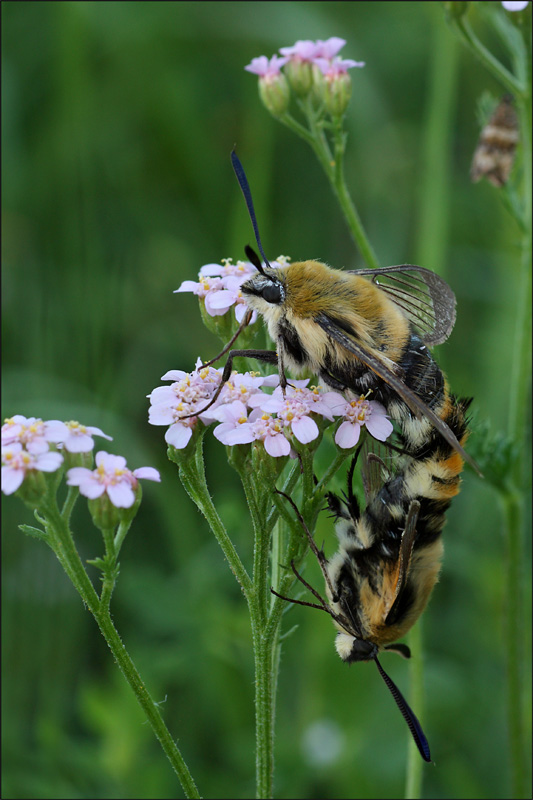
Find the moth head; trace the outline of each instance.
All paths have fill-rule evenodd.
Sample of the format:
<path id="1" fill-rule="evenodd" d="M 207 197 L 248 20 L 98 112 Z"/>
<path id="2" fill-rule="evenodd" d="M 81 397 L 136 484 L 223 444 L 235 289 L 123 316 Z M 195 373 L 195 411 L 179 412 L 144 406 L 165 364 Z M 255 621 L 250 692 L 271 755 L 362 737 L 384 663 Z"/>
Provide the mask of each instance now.
<path id="1" fill-rule="evenodd" d="M 338 654 L 342 660 L 348 663 L 353 663 L 359 661 L 365 661 L 374 660 L 379 651 L 378 646 L 371 642 L 358 638 L 346 633 L 339 632 L 336 637 L 335 646 Z"/>
<path id="2" fill-rule="evenodd" d="M 280 306 L 284 304 L 286 295 L 286 285 L 282 275 L 282 270 L 277 270 L 271 267 L 264 267 L 262 272 L 245 281 L 241 286 L 241 292 L 245 299 L 248 306 L 253 309 L 261 313 L 264 313 L 276 306 Z"/>

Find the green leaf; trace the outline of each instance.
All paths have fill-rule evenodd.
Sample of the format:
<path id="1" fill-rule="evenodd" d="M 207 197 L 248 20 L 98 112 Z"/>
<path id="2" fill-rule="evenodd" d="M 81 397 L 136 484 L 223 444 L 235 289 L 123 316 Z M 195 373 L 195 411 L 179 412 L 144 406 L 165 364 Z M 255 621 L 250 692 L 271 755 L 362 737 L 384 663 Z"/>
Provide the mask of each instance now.
<path id="1" fill-rule="evenodd" d="M 22 524 L 18 526 L 20 530 L 24 533 L 47 542 L 49 542 L 49 536 L 46 532 L 26 524 Z"/>

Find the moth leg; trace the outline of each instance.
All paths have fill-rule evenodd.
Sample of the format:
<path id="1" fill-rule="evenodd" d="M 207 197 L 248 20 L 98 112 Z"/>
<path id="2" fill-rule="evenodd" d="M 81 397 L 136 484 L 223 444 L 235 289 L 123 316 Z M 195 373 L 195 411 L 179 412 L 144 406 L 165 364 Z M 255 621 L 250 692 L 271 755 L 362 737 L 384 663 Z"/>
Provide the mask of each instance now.
<path id="1" fill-rule="evenodd" d="M 319 600 L 320 604 L 300 600 L 286 597 L 280 594 L 271 587 L 271 592 L 278 597 L 289 602 L 323 610 L 327 613 L 346 630 L 350 630 L 350 623 L 344 616 L 336 613 L 315 589 L 309 584 L 305 580 L 300 574 L 296 568 L 293 561 L 291 561 L 291 567 L 295 575 L 300 582 Z"/>
<path id="2" fill-rule="evenodd" d="M 327 603 L 315 589 L 309 584 L 305 580 L 300 574 L 296 568 L 293 561 L 291 561 L 291 568 L 297 579 L 320 601 L 320 605 L 315 603 L 289 598 L 280 594 L 271 587 L 271 592 L 278 597 L 289 602 L 303 605 L 323 610 L 332 615 L 332 610 Z"/>
<path id="3" fill-rule="evenodd" d="M 230 350 L 231 347 L 245 327 L 247 327 L 250 322 L 252 315 L 252 311 L 248 310 L 235 333 L 227 344 L 219 354 L 207 362 L 203 362 L 203 367 L 209 367 L 217 361 Z"/>
<path id="4" fill-rule="evenodd" d="M 231 350 L 223 370 L 221 381 L 216 391 L 210 401 L 205 407 L 190 414 L 180 417 L 180 419 L 185 419 L 202 414 L 214 404 L 218 398 L 224 385 L 229 379 L 231 375 L 233 363 L 233 359 L 237 357 L 243 357 L 254 358 L 265 363 L 278 364 L 278 357 L 276 352 L 267 350 Z"/>
<path id="5" fill-rule="evenodd" d="M 284 354 L 283 341 L 280 337 L 277 344 L 278 370 L 280 382 L 280 386 L 284 396 L 285 394 L 287 385 L 289 385 L 285 374 L 284 359 Z"/>
<path id="6" fill-rule="evenodd" d="M 309 543 L 311 549 L 317 559 L 325 580 L 331 592 L 332 599 L 336 602 L 337 593 L 333 588 L 327 567 L 327 560 L 322 550 L 319 550 L 301 514 L 293 500 L 286 494 L 277 489 L 276 492 L 286 498 L 293 508 L 307 536 Z M 298 574 L 293 565 L 293 570 L 306 586 L 317 596 L 316 592 L 303 581 Z"/>
<path id="7" fill-rule="evenodd" d="M 346 384 L 338 380 L 326 371 L 320 371 L 318 377 L 327 385 L 334 389 L 339 391 L 343 391 L 347 389 Z"/>

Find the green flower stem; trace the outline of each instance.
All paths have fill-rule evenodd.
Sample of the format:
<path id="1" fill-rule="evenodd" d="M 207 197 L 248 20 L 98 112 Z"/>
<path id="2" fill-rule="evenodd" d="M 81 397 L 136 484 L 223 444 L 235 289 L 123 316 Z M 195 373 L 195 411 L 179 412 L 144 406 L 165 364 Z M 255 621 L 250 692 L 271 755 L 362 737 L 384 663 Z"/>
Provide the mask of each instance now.
<path id="1" fill-rule="evenodd" d="M 316 120 L 316 115 L 311 111 L 307 112 L 310 127 L 309 131 L 287 113 L 277 119 L 285 125 L 296 134 L 305 140 L 312 148 L 327 177 L 340 205 L 353 238 L 361 253 L 367 265 L 371 268 L 377 268 L 380 264 L 367 236 L 358 213 L 352 200 L 344 178 L 343 161 L 343 154 L 336 148 L 335 160 L 333 158 L 321 125 Z"/>
<path id="2" fill-rule="evenodd" d="M 524 85 L 497 60 L 475 35 L 467 21 L 464 18 L 453 20 L 453 24 L 463 42 L 494 76 L 510 93 L 516 96 L 524 94 L 525 89 Z"/>
<path id="3" fill-rule="evenodd" d="M 275 699 L 280 659 L 279 641 L 281 617 L 284 601 L 273 597 L 274 602 L 269 603 L 271 582 L 277 587 L 280 581 L 288 591 L 294 579 L 292 573 L 288 573 L 288 580 L 280 580 L 280 569 L 296 555 L 302 557 L 306 549 L 304 541 L 285 507 L 283 498 L 271 491 L 271 486 L 267 479 L 259 473 L 259 485 L 263 487 L 262 513 L 255 515 L 255 535 L 253 581 L 254 589 L 247 597 L 251 620 L 255 667 L 256 751 L 256 788 L 258 798 L 271 798 L 273 790 Z M 280 565 L 280 556 L 286 538 L 284 525 L 279 518 L 271 546 L 270 538 L 272 513 L 275 509 L 276 516 L 281 512 L 288 525 L 289 535 L 284 558 Z M 253 496 L 257 475 L 253 478 L 251 473 L 243 471 L 241 476 L 247 497 Z M 293 467 L 285 484 L 285 488 L 300 476 Z M 304 475 L 312 469 L 312 463 L 304 466 Z M 270 555 L 272 559 L 272 578 L 268 567 Z"/>
<path id="4" fill-rule="evenodd" d="M 528 418 L 528 399 L 530 384 L 531 330 L 531 274 L 532 252 L 532 142 L 531 97 L 529 96 L 517 101 L 522 149 L 524 179 L 522 204 L 523 208 L 523 222 L 520 276 L 520 284 L 518 288 L 514 354 L 510 390 L 509 419 L 509 434 L 516 441 L 521 441 L 525 422 Z M 516 478 L 521 480 L 522 476 L 517 474 Z"/>
<path id="5" fill-rule="evenodd" d="M 203 459 L 203 442 L 198 447 L 195 457 L 179 465 L 179 474 L 184 487 L 191 498 L 205 517 L 223 552 L 233 573 L 247 598 L 253 590 L 253 583 L 236 551 L 218 514 L 209 493 L 205 476 L 205 469 Z"/>
<path id="6" fill-rule="evenodd" d="M 104 529 L 102 532 L 105 545 L 106 556 L 103 577 L 102 590 L 100 600 L 101 609 L 109 609 L 111 598 L 115 585 L 118 572 L 116 568 L 116 552 L 114 542 L 113 529 Z"/>
<path id="7" fill-rule="evenodd" d="M 131 521 L 126 522 L 122 521 L 119 525 L 118 530 L 114 538 L 114 546 L 115 552 L 118 556 L 122 545 L 128 531 L 131 525 Z"/>
<path id="8" fill-rule="evenodd" d="M 95 619 L 118 665 L 140 704 L 175 772 L 187 797 L 199 799 L 200 795 L 180 752 L 170 734 L 155 703 L 150 696 L 134 664 L 126 650 L 112 622 L 107 605 L 100 601 L 77 552 L 72 536 L 65 519 L 59 512 L 54 501 L 50 498 L 40 507 L 40 519 L 44 522 L 53 549 L 82 599 Z"/>
<path id="9" fill-rule="evenodd" d="M 531 217 L 532 212 L 531 153 L 531 44 L 529 35 L 525 37 L 527 56 L 526 79 L 521 81 L 511 74 L 482 46 L 464 21 L 455 25 L 462 39 L 507 90 L 514 94 L 519 118 L 523 162 L 522 217 L 520 224 L 522 239 L 522 251 L 517 301 L 516 329 L 509 397 L 509 436 L 512 441 L 523 445 L 513 465 L 507 490 L 502 495 L 505 538 L 507 544 L 506 561 L 506 595 L 507 601 L 504 627 L 506 642 L 505 650 L 507 662 L 507 711 L 511 765 L 511 794 L 515 797 L 527 797 L 528 759 L 522 707 L 523 689 L 523 658 L 522 641 L 524 633 L 523 614 L 523 571 L 525 515 L 523 491 L 526 458 L 524 433 L 529 425 L 529 407 L 531 344 L 531 268 L 532 246 Z"/>
<path id="10" fill-rule="evenodd" d="M 254 609 L 250 606 L 254 644 L 256 687 L 256 754 L 257 798 L 271 798 L 273 790 L 274 743 L 275 703 L 280 660 L 280 626 L 283 610 L 287 604 L 283 600 L 273 595 L 267 619 L 256 619 Z M 295 528 L 289 516 L 289 539 L 282 567 L 292 560 L 300 561 L 306 550 L 307 542 Z M 291 571 L 287 570 L 286 574 L 281 580 L 279 584 L 273 579 L 274 584 L 282 594 L 287 594 L 295 579 Z M 283 499 L 276 494 L 273 501 L 282 508 Z"/>
<path id="11" fill-rule="evenodd" d="M 524 637 L 524 610 L 523 589 L 525 580 L 523 571 L 526 513 L 523 490 L 527 463 L 524 433 L 529 425 L 529 403 L 531 348 L 531 269 L 532 247 L 531 216 L 532 209 L 531 160 L 531 97 L 517 99 L 523 155 L 524 182 L 522 203 L 523 209 L 522 252 L 518 291 L 516 328 L 509 402 L 509 435 L 512 440 L 522 445 L 514 464 L 510 483 L 515 486 L 502 497 L 506 547 L 506 602 L 504 627 L 506 644 L 505 649 L 507 664 L 507 709 L 511 763 L 511 794 L 515 797 L 526 797 L 528 790 L 528 757 L 523 710 L 524 664 L 524 649 L 522 644 Z"/>
<path id="12" fill-rule="evenodd" d="M 420 619 L 408 634 L 408 642 L 413 655 L 409 663 L 410 691 L 410 705 L 416 709 L 417 716 L 422 723 L 424 710 L 423 669 L 423 640 Z M 422 797 L 422 787 L 424 763 L 416 745 L 410 735 L 408 741 L 408 751 L 405 796 L 406 800 L 411 800 Z"/>
<path id="13" fill-rule="evenodd" d="M 506 537 L 506 598 L 504 627 L 507 676 L 507 714 L 511 768 L 511 797 L 524 798 L 528 796 L 528 764 L 529 758 L 526 751 L 526 734 L 523 715 L 523 674 L 524 656 L 522 642 L 524 636 L 522 594 L 522 588 L 524 580 L 522 564 L 523 554 L 523 537 L 524 511 L 522 494 L 518 492 L 509 492 L 502 497 L 504 522 Z"/>
<path id="14" fill-rule="evenodd" d="M 256 797 L 262 800 L 273 797 L 274 741 L 274 711 L 275 707 L 273 689 L 275 682 L 273 673 L 274 663 L 274 645 L 275 637 L 264 637 L 264 624 L 260 624 L 251 608 L 251 614 L 254 652 L 255 673 L 256 744 Z"/>
<path id="15" fill-rule="evenodd" d="M 274 675 L 274 659 L 279 633 L 279 629 L 274 636 L 265 636 L 270 580 L 268 566 L 270 547 L 270 533 L 267 526 L 266 513 L 255 522 L 253 582 L 254 589 L 247 597 L 251 622 L 254 654 L 255 684 L 256 748 L 256 793 L 258 798 L 271 798 L 273 791 L 274 750 L 274 722 L 275 708 L 274 687 L 277 683 L 277 675 Z M 251 477 L 248 473 L 242 480 L 248 497 L 250 493 Z"/>
<path id="16" fill-rule="evenodd" d="M 442 275 L 445 271 L 448 230 L 451 204 L 450 193 L 450 176 L 452 172 L 450 165 L 452 120 L 454 115 L 457 86 L 458 45 L 439 18 L 433 28 L 431 70 L 429 78 L 425 126 L 421 146 L 422 150 L 423 178 L 418 198 L 418 231 L 416 253 L 416 263 L 424 265 Z M 410 701 L 417 714 L 422 721 L 424 704 L 424 687 L 423 636 L 420 620 L 410 632 L 408 640 L 413 654 L 409 668 Z M 423 797 L 424 763 L 413 740 L 409 736 L 405 793 L 405 797 L 411 800 Z"/>
<path id="17" fill-rule="evenodd" d="M 65 500 L 61 511 L 61 515 L 67 524 L 69 523 L 71 514 L 75 503 L 79 495 L 79 491 L 78 487 L 73 486 L 69 486 L 68 489 L 67 496 Z"/>
<path id="18" fill-rule="evenodd" d="M 38 510 L 46 522 L 46 528 L 51 540 L 51 545 L 77 591 L 92 614 L 96 617 L 100 609 L 100 599 L 82 563 L 74 543 L 73 538 L 66 521 L 58 510 L 55 500 L 48 498 Z"/>
<path id="19" fill-rule="evenodd" d="M 295 462 L 286 479 L 281 488 L 283 492 L 290 495 L 296 484 L 300 475 L 300 466 L 299 462 Z M 269 532 L 270 532 L 278 519 L 279 515 L 279 511 L 277 505 L 274 503 L 268 513 L 266 525 Z"/>
<path id="20" fill-rule="evenodd" d="M 320 499 L 316 502 L 321 502 L 324 490 L 329 484 L 333 477 L 342 465 L 348 456 L 353 456 L 353 451 L 347 450 L 345 451 L 338 451 L 336 456 L 320 480 L 315 490 L 315 497 L 320 493 Z"/>
<path id="21" fill-rule="evenodd" d="M 106 608 L 94 616 L 105 639 L 112 652 L 115 659 L 125 678 L 133 691 L 174 770 L 187 798 L 200 798 L 201 796 L 182 756 L 163 720 L 157 706 L 152 699 L 145 686 L 136 668 L 111 620 L 108 610 Z"/>

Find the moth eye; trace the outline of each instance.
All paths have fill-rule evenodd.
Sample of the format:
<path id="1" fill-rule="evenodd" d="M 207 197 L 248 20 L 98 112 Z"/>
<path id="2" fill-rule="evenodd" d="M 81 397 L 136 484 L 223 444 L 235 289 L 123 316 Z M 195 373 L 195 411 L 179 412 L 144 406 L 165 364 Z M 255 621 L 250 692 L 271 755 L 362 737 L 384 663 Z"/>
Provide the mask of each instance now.
<path id="1" fill-rule="evenodd" d="M 262 296 L 264 300 L 270 303 L 277 304 L 281 302 L 282 293 L 281 292 L 281 288 L 278 284 L 270 283 L 263 288 L 262 292 Z"/>

